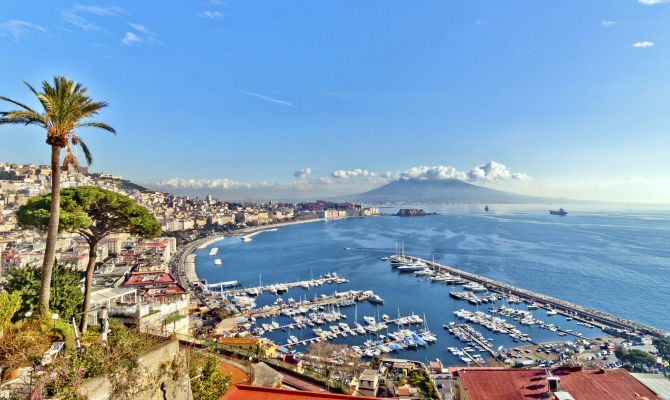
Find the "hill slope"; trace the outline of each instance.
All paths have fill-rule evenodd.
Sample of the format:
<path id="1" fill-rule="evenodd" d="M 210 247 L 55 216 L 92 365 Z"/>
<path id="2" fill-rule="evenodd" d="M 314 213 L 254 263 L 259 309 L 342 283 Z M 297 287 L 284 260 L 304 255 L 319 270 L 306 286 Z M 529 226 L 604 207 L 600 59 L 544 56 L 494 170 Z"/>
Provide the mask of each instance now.
<path id="1" fill-rule="evenodd" d="M 348 200 L 371 203 L 488 203 L 493 204 L 497 203 L 520 204 L 551 202 L 553 200 L 548 198 L 520 195 L 470 184 L 457 179 L 433 180 L 401 179 L 389 183 L 381 187 L 360 194 L 345 196 Z"/>

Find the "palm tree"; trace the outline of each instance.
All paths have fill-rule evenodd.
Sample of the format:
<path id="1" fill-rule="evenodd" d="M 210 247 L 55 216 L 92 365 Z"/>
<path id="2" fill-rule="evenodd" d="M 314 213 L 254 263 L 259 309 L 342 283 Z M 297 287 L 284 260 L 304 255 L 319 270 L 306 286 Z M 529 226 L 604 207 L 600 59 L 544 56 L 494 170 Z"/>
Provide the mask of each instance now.
<path id="1" fill-rule="evenodd" d="M 47 231 L 46 246 L 42 269 L 39 304 L 41 315 L 48 316 L 51 278 L 55 255 L 55 249 L 58 230 L 60 203 L 60 157 L 61 149 L 65 148 L 66 152 L 62 166 L 65 171 L 70 165 L 77 166 L 78 161 L 70 146 L 80 146 L 89 165 L 93 162 L 87 145 L 74 133 L 78 128 L 91 127 L 100 128 L 115 134 L 115 129 L 104 123 L 98 122 L 86 122 L 81 120 L 97 115 L 99 110 L 107 106 L 107 102 L 94 102 L 87 94 L 87 90 L 81 84 L 61 76 L 55 76 L 53 80 L 53 86 L 46 81 L 42 82 L 42 92 L 37 92 L 30 84 L 23 82 L 37 98 L 45 112 L 39 113 L 26 105 L 14 100 L 0 96 L 0 100 L 8 101 L 21 109 L 5 112 L 0 112 L 0 124 L 13 124 L 36 125 L 45 129 L 47 134 L 46 141 L 51 147 L 51 192 L 50 217 Z"/>

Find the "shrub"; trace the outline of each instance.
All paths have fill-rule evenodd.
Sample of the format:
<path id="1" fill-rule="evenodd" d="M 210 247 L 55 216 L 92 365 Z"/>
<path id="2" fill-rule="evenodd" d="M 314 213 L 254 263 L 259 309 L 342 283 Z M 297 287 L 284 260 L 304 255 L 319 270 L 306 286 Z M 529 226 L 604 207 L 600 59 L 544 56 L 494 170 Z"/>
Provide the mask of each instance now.
<path id="1" fill-rule="evenodd" d="M 226 376 L 219 371 L 219 364 L 220 362 L 216 356 L 210 355 L 205 357 L 193 355 L 190 366 L 191 387 L 194 400 L 217 400 L 227 392 L 229 388 L 231 380 L 231 376 Z"/>
<path id="2" fill-rule="evenodd" d="M 83 300 L 83 294 L 81 290 L 80 280 L 80 273 L 63 265 L 57 265 L 54 269 L 53 274 L 49 307 L 66 321 L 70 321 L 73 316 L 77 313 Z M 22 304 L 18 311 L 21 316 L 29 311 L 36 313 L 38 310 L 39 298 L 39 294 L 41 283 L 41 267 L 26 267 L 19 269 L 11 269 L 7 277 L 8 281 L 7 290 L 10 292 L 16 292 L 20 293 Z"/>
<path id="3" fill-rule="evenodd" d="M 8 293 L 4 292 L 0 294 L 0 331 L 3 331 L 9 324 L 14 315 L 21 307 L 21 297 L 20 293 L 16 292 Z"/>

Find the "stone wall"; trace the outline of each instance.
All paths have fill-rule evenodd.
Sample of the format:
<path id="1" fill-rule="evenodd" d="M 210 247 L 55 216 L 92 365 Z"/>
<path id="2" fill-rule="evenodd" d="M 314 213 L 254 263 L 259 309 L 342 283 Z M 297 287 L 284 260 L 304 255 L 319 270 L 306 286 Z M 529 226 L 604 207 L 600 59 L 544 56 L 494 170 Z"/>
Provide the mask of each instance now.
<path id="1" fill-rule="evenodd" d="M 172 340 L 144 354 L 138 359 L 138 367 L 128 373 L 120 373 L 97 377 L 83 384 L 79 392 L 90 400 L 133 399 L 160 400 L 192 400 L 186 360 L 187 356 L 184 351 L 180 349 L 178 340 Z"/>

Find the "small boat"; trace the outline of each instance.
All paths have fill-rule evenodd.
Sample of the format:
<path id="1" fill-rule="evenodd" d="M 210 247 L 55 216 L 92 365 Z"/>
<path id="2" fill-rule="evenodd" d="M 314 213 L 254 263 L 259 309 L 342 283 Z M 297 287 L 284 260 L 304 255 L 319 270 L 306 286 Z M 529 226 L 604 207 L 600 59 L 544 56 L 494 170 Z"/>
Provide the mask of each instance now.
<path id="1" fill-rule="evenodd" d="M 563 208 L 558 209 L 560 210 L 551 210 L 548 212 L 552 215 L 559 215 L 564 216 L 568 214 Z"/>
<path id="2" fill-rule="evenodd" d="M 489 210 L 489 208 L 487 204 L 484 209 L 487 213 Z"/>
<path id="3" fill-rule="evenodd" d="M 222 263 L 221 259 L 215 259 L 214 262 L 215 265 L 221 265 Z"/>
<path id="4" fill-rule="evenodd" d="M 370 296 L 368 299 L 369 302 L 373 304 L 380 304 L 380 305 L 384 304 L 384 302 L 382 298 L 378 295 L 375 294 L 375 295 Z"/>

